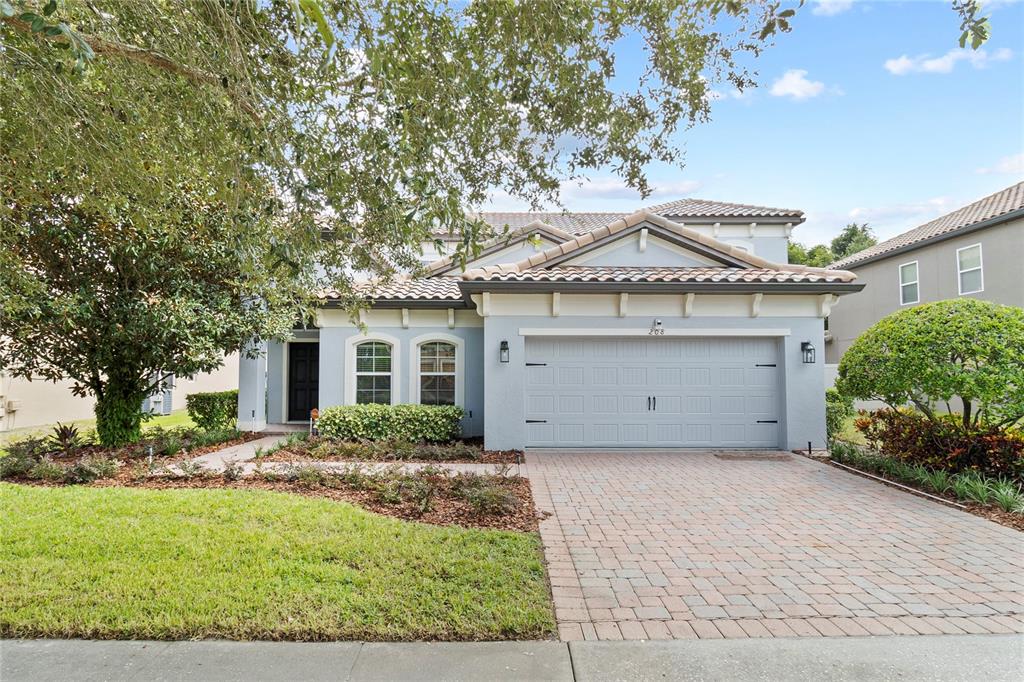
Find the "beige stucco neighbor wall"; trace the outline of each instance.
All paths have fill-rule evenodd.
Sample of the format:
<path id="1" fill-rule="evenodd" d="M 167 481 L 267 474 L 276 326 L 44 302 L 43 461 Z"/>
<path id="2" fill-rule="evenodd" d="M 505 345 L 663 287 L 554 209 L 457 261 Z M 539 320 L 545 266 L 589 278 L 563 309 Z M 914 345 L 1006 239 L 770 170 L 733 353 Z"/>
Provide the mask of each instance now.
<path id="1" fill-rule="evenodd" d="M 78 397 L 71 394 L 72 381 L 53 383 L 41 379 L 32 381 L 13 378 L 0 374 L 0 404 L 4 408 L 0 413 L 0 432 L 23 428 L 93 418 L 94 400 L 90 397 Z M 214 372 L 201 374 L 192 379 L 178 378 L 173 394 L 173 406 L 175 410 L 185 408 L 185 396 L 197 392 L 226 390 L 237 388 L 238 374 L 238 354 L 226 356 L 224 365 Z"/>
<path id="2" fill-rule="evenodd" d="M 826 345 L 826 362 L 838 363 L 845 351 L 861 333 L 883 317 L 908 306 L 900 305 L 899 266 L 912 261 L 918 261 L 920 304 L 959 297 L 956 253 L 958 249 L 980 243 L 982 247 L 984 291 L 966 296 L 1024 308 L 1024 219 L 1018 219 L 895 255 L 885 259 L 850 268 L 866 286 L 861 292 L 842 297 L 841 302 L 832 309 L 828 327 L 834 340 Z"/>

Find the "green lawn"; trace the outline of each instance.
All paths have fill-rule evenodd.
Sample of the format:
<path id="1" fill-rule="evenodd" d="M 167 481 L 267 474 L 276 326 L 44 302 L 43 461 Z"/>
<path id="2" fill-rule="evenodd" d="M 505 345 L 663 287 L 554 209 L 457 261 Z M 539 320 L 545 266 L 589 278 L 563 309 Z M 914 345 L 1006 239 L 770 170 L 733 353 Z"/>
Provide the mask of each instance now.
<path id="1" fill-rule="evenodd" d="M 191 428 L 195 426 L 186 409 L 172 411 L 170 415 L 154 417 L 142 424 L 143 431 L 158 426 L 165 428 L 184 427 Z M 26 427 L 0 433 L 0 447 L 6 443 L 21 440 L 30 436 L 45 436 L 50 434 L 55 424 Z M 96 425 L 95 419 L 88 419 L 69 422 L 77 427 L 82 434 L 90 430 L 94 430 Z"/>
<path id="2" fill-rule="evenodd" d="M 551 635 L 555 627 L 537 536 L 529 534 L 434 527 L 374 515 L 347 504 L 280 493 L 240 490 L 159 490 L 79 487 L 45 488 L 0 483 L 0 637 L 58 637 L 168 639 L 207 638 L 329 640 L 484 639 L 539 638 Z"/>

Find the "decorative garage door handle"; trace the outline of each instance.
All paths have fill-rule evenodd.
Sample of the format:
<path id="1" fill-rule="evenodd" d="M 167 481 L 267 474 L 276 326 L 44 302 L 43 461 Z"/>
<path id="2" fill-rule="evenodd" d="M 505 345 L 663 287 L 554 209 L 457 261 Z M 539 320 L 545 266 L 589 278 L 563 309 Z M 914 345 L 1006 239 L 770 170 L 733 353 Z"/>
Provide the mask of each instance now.
<path id="1" fill-rule="evenodd" d="M 774 367 L 778 366 L 774 363 L 770 363 L 772 364 L 755 364 L 755 367 Z"/>
<path id="2" fill-rule="evenodd" d="M 648 396 L 648 411 L 652 410 L 651 409 L 651 398 L 652 397 Z"/>
<path id="3" fill-rule="evenodd" d="M 757 423 L 771 423 L 776 424 L 779 422 L 776 420 L 757 420 Z"/>
<path id="4" fill-rule="evenodd" d="M 527 424 L 536 423 L 547 423 L 547 420 L 527 419 L 525 420 Z"/>
<path id="5" fill-rule="evenodd" d="M 525 362 L 527 363 L 525 363 L 527 367 L 536 366 L 547 366 L 547 363 Z"/>

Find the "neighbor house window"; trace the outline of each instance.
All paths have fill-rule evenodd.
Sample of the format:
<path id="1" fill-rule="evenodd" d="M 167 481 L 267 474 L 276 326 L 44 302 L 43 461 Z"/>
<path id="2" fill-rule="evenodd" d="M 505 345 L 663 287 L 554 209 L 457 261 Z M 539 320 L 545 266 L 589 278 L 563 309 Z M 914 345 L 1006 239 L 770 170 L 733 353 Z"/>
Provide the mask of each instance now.
<path id="1" fill-rule="evenodd" d="M 907 263 L 899 266 L 900 288 L 900 297 L 901 305 L 913 304 L 919 302 L 919 290 L 918 261 Z"/>
<path id="2" fill-rule="evenodd" d="M 960 295 L 980 292 L 983 291 L 982 248 L 980 243 L 957 250 L 957 259 L 959 290 Z"/>
<path id="3" fill-rule="evenodd" d="M 453 343 L 435 341 L 420 344 L 420 362 L 419 403 L 426 405 L 455 405 L 456 370 L 456 347 Z"/>
<path id="4" fill-rule="evenodd" d="M 392 345 L 382 342 L 365 342 L 356 346 L 356 404 L 374 403 L 385 404 L 391 404 L 392 378 Z"/>

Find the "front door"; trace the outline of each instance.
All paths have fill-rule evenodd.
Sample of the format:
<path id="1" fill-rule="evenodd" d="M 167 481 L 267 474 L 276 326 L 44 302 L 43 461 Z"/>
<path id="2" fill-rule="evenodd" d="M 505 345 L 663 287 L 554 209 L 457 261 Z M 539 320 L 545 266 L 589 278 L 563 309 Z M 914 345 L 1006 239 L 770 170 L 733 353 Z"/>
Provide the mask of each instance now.
<path id="1" fill-rule="evenodd" d="M 288 343 L 288 421 L 307 421 L 310 417 L 310 411 L 318 406 L 319 352 L 319 343 Z"/>

